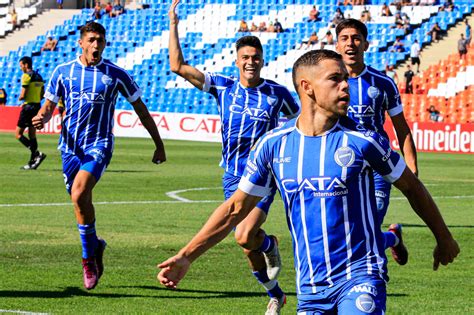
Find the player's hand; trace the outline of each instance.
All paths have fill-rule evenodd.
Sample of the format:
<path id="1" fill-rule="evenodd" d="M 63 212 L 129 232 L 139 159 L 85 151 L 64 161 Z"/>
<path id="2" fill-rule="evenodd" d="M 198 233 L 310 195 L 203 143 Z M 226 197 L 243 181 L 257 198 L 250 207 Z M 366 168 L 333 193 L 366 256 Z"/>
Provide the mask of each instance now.
<path id="1" fill-rule="evenodd" d="M 44 127 L 44 118 L 43 114 L 38 114 L 32 118 L 32 123 L 35 128 L 39 130 L 43 129 Z"/>
<path id="2" fill-rule="evenodd" d="M 166 287 L 175 289 L 180 281 L 185 275 L 190 267 L 191 263 L 187 258 L 179 255 L 175 255 L 177 256 L 172 257 L 158 265 L 157 267 L 162 269 L 158 274 L 157 278 L 160 283 Z"/>
<path id="3" fill-rule="evenodd" d="M 157 147 L 154 152 L 153 159 L 152 157 L 152 162 L 156 164 L 160 164 L 166 161 L 166 154 L 163 143 L 161 142 Z"/>
<path id="4" fill-rule="evenodd" d="M 177 15 L 175 10 L 176 10 L 177 5 L 179 4 L 180 0 L 173 0 L 168 13 L 171 25 L 172 24 L 177 24 L 179 23 L 179 19 Z"/>
<path id="5" fill-rule="evenodd" d="M 433 270 L 437 271 L 439 264 L 446 265 L 453 262 L 454 258 L 459 254 L 460 250 L 457 242 L 451 237 L 449 239 L 445 239 L 437 244 L 433 252 L 433 256 L 434 260 L 433 265 Z"/>

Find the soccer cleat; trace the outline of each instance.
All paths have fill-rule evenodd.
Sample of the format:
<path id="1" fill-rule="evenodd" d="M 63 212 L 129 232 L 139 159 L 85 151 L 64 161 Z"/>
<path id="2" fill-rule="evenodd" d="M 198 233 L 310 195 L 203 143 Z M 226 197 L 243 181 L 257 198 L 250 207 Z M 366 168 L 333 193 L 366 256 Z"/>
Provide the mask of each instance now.
<path id="1" fill-rule="evenodd" d="M 402 235 L 402 226 L 399 224 L 391 224 L 388 230 L 393 233 L 398 237 L 399 241 L 399 243 L 395 246 L 391 247 L 391 252 L 392 256 L 396 262 L 400 265 L 404 265 L 407 263 L 408 259 L 408 252 L 406 247 L 403 242 Z"/>
<path id="2" fill-rule="evenodd" d="M 267 310 L 265 314 L 266 315 L 279 315 L 282 307 L 286 304 L 286 295 L 284 295 L 280 298 L 271 298 L 267 306 Z"/>
<path id="3" fill-rule="evenodd" d="M 33 163 L 31 164 L 31 168 L 33 169 L 37 169 L 45 158 L 46 158 L 46 154 L 39 152 L 39 154 L 33 159 Z"/>
<path id="4" fill-rule="evenodd" d="M 95 256 L 98 272 L 98 278 L 100 279 L 101 275 L 102 276 L 104 269 L 103 258 L 103 254 L 107 244 L 104 239 L 98 238 L 98 246 L 96 250 Z"/>
<path id="5" fill-rule="evenodd" d="M 278 247 L 278 241 L 276 237 L 272 235 L 271 236 L 274 240 L 274 248 L 268 253 L 263 252 L 267 269 L 267 274 L 269 279 L 272 280 L 278 279 L 277 278 L 281 270 L 281 259 Z"/>
<path id="6" fill-rule="evenodd" d="M 94 288 L 98 283 L 99 278 L 98 274 L 98 270 L 95 257 L 92 257 L 88 258 L 82 258 L 83 273 L 84 287 L 88 290 L 90 290 Z"/>
<path id="7" fill-rule="evenodd" d="M 33 168 L 32 169 L 33 162 L 31 161 L 29 162 L 27 162 L 29 163 L 25 165 L 20 168 L 22 170 L 32 170 Z"/>

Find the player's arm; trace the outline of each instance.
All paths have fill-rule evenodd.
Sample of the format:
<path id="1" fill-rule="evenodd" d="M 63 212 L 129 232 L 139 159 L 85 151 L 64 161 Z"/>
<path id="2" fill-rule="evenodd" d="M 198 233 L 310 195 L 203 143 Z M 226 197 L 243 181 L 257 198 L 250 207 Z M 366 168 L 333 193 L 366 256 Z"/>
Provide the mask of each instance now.
<path id="1" fill-rule="evenodd" d="M 158 275 L 158 279 L 160 283 L 169 288 L 175 288 L 187 272 L 191 264 L 201 255 L 225 238 L 237 224 L 241 222 L 257 204 L 261 197 L 253 196 L 246 193 L 238 189 L 231 197 L 217 208 L 202 228 L 185 247 L 180 250 L 178 254 L 170 258 L 158 265 L 161 270 Z"/>
<path id="2" fill-rule="evenodd" d="M 18 99 L 21 101 L 22 100 L 24 100 L 28 91 L 28 87 L 26 86 L 22 86 L 20 94 Z"/>
<path id="3" fill-rule="evenodd" d="M 147 130 L 152 138 L 154 142 L 156 147 L 152 161 L 152 162 L 157 164 L 162 163 L 166 161 L 166 155 L 164 145 L 155 122 L 144 103 L 143 102 L 140 97 L 131 103 L 140 120 L 143 125 Z"/>
<path id="4" fill-rule="evenodd" d="M 453 262 L 454 258 L 459 254 L 460 250 L 458 245 L 452 236 L 441 215 L 439 210 L 432 197 L 420 180 L 406 167 L 401 176 L 392 184 L 396 187 L 406 196 L 412 207 L 418 215 L 427 225 L 430 228 L 436 239 L 437 243 L 433 253 L 434 262 L 433 263 L 433 269 L 437 270 L 440 262 L 443 265 Z"/>
<path id="5" fill-rule="evenodd" d="M 417 155 L 416 149 L 412 134 L 407 122 L 404 116 L 403 112 L 391 117 L 392 123 L 395 129 L 397 137 L 400 147 L 401 151 L 408 166 L 413 173 L 418 176 Z"/>
<path id="6" fill-rule="evenodd" d="M 188 81 L 193 85 L 198 88 L 202 90 L 203 86 L 205 82 L 205 75 L 200 71 L 194 67 L 187 64 L 184 60 L 181 47 L 179 42 L 178 27 L 179 19 L 175 11 L 178 4 L 179 4 L 180 0 L 173 0 L 168 13 L 170 20 L 169 54 L 170 70 L 182 77 Z"/>
<path id="7" fill-rule="evenodd" d="M 44 104 L 38 112 L 37 115 L 32 118 L 32 123 L 35 128 L 39 130 L 43 129 L 45 124 L 50 120 L 53 114 L 54 110 L 56 106 L 56 103 L 48 99 L 47 98 Z"/>

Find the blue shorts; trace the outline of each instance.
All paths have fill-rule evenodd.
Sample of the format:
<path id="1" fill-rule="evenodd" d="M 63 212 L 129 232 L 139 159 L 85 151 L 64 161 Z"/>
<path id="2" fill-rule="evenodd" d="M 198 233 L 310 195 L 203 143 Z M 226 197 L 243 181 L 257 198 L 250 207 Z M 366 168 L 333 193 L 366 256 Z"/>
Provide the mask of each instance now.
<path id="1" fill-rule="evenodd" d="M 333 286 L 311 296 L 298 297 L 297 315 L 328 314 L 349 314 L 353 315 L 380 314 L 384 314 L 386 309 L 386 285 L 384 280 L 371 276 L 360 276 L 349 281 L 345 280 L 341 281 Z"/>
<path id="2" fill-rule="evenodd" d="M 67 191 L 70 194 L 75 177 L 80 170 L 86 171 L 92 174 L 98 182 L 110 162 L 112 155 L 112 151 L 109 149 L 100 147 L 89 148 L 86 152 L 80 152 L 77 154 L 62 152 L 63 175 Z"/>
<path id="3" fill-rule="evenodd" d="M 379 221 L 379 225 L 381 225 L 387 212 L 389 204 L 390 198 L 390 193 L 392 184 L 384 180 L 384 178 L 378 173 L 374 172 L 374 176 L 375 192 L 377 208 L 377 214 Z"/>
<path id="4" fill-rule="evenodd" d="M 240 181 L 241 177 L 225 172 L 222 178 L 223 189 L 225 200 L 229 199 L 238 188 L 238 185 Z M 260 200 L 256 207 L 262 210 L 266 214 L 268 214 L 271 203 L 273 202 L 276 191 L 276 189 L 273 189 L 270 195 L 267 196 Z"/>

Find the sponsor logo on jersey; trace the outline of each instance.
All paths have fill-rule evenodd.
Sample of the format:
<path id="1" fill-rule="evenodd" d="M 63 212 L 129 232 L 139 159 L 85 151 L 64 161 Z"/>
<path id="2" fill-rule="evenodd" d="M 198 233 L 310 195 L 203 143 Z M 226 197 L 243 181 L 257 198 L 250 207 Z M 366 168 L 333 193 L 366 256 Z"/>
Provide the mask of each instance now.
<path id="1" fill-rule="evenodd" d="M 91 155 L 98 164 L 102 164 L 103 161 L 105 157 L 105 155 L 102 150 L 95 148 L 87 152 L 88 155 Z"/>
<path id="2" fill-rule="evenodd" d="M 361 117 L 373 117 L 375 114 L 374 110 L 371 105 L 356 104 L 354 105 L 350 105 L 348 108 L 348 113 L 352 114 L 353 116 L 358 118 Z"/>
<path id="3" fill-rule="evenodd" d="M 375 99 L 380 95 L 380 90 L 378 88 L 374 86 L 370 86 L 367 90 L 367 94 L 370 98 Z"/>
<path id="4" fill-rule="evenodd" d="M 337 177 L 316 177 L 304 178 L 299 183 L 296 179 L 290 178 L 284 179 L 280 182 L 283 188 L 287 193 L 294 193 L 304 191 L 309 191 L 313 192 L 313 197 L 331 197 L 344 195 L 348 194 L 348 190 L 343 180 Z"/>
<path id="5" fill-rule="evenodd" d="M 77 77 L 64 77 L 64 80 L 67 81 L 73 81 L 77 80 Z"/>
<path id="6" fill-rule="evenodd" d="M 107 75 L 103 75 L 101 79 L 102 83 L 107 86 L 111 84 L 112 84 L 112 79 L 111 77 Z"/>
<path id="7" fill-rule="evenodd" d="M 366 282 L 352 287 L 348 294 L 349 295 L 352 293 L 368 293 L 374 296 L 377 296 L 377 291 L 376 287 L 371 284 Z"/>
<path id="8" fill-rule="evenodd" d="M 80 92 L 82 93 L 76 92 L 71 92 L 71 98 L 74 100 L 82 100 L 80 101 L 96 104 L 104 104 L 105 102 L 105 98 L 101 93 L 89 92 Z"/>
<path id="9" fill-rule="evenodd" d="M 334 155 L 334 159 L 337 164 L 342 167 L 348 167 L 352 165 L 354 163 L 355 159 L 355 154 L 353 150 L 351 148 L 347 147 L 342 147 L 338 149 L 337 149 Z"/>
<path id="10" fill-rule="evenodd" d="M 270 121 L 270 114 L 266 110 L 259 108 L 251 108 L 247 106 L 244 107 L 240 105 L 234 104 L 232 104 L 229 108 L 229 110 L 233 113 L 244 115 L 244 114 L 250 116 L 250 118 L 254 120 L 265 121 Z"/>
<path id="11" fill-rule="evenodd" d="M 291 157 L 276 157 L 278 158 L 273 158 L 273 163 L 278 164 L 286 163 L 290 163 L 291 161 Z"/>

